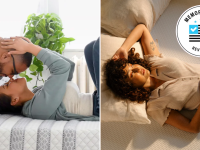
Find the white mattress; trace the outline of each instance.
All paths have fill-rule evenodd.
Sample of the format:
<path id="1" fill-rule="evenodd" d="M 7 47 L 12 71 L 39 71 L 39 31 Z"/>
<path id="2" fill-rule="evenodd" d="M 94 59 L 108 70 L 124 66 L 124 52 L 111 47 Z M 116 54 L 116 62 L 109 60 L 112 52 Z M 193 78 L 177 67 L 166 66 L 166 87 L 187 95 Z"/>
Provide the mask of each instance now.
<path id="1" fill-rule="evenodd" d="M 142 125 L 130 123 L 120 122 L 105 122 L 101 123 L 101 149 L 104 150 L 143 150 L 141 149 L 150 150 L 200 150 L 200 134 L 194 134 L 183 131 L 169 125 L 165 125 L 162 127 L 156 122 L 153 119 L 149 118 L 153 122 L 149 125 Z M 176 26 L 177 21 L 182 13 L 187 9 L 195 5 L 200 5 L 200 0 L 172 0 L 168 7 L 159 19 L 153 28 L 151 33 L 154 39 L 154 40 L 158 39 L 159 47 L 160 52 L 164 54 L 167 57 L 176 57 L 184 61 L 191 63 L 196 63 L 200 64 L 200 58 L 192 56 L 188 54 L 183 50 L 182 50 L 177 41 L 175 32 Z"/>
<path id="2" fill-rule="evenodd" d="M 99 150 L 99 139 L 100 141 L 99 134 L 100 130 L 99 129 L 99 122 L 97 121 L 94 122 L 90 121 L 79 121 L 75 120 L 67 121 L 43 120 L 33 119 L 21 116 L 5 115 L 0 115 L 0 150 L 58 150 Z"/>

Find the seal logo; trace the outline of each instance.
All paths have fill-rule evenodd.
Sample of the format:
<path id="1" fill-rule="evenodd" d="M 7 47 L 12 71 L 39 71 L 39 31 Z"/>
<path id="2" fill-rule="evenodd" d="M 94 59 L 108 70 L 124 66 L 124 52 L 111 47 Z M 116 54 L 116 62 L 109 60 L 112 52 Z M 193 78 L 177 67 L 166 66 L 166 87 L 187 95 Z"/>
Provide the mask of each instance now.
<path id="1" fill-rule="evenodd" d="M 184 51 L 193 56 L 200 57 L 200 5 L 196 5 L 198 6 L 194 6 L 186 10 L 180 17 L 177 23 L 176 28 L 176 33 L 177 41 Z"/>

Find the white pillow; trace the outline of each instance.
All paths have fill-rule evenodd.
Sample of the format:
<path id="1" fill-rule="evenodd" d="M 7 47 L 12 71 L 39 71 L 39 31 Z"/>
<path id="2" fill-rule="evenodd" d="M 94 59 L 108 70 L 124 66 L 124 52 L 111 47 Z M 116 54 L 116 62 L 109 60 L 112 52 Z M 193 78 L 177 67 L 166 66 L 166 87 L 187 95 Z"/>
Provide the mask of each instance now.
<path id="1" fill-rule="evenodd" d="M 108 87 L 106 84 L 106 82 L 103 69 L 104 63 L 113 56 L 116 51 L 117 50 L 118 50 L 123 43 L 125 39 L 126 38 L 121 38 L 115 37 L 108 35 L 103 35 L 102 33 L 101 38 L 101 121 L 126 121 L 141 124 L 149 124 L 151 123 L 147 116 L 146 109 L 146 103 L 139 104 L 136 102 L 132 102 L 128 100 L 123 100 L 119 98 L 116 97 Z M 140 55 L 143 59 L 143 55 L 142 48 L 139 42 L 138 42 L 133 45 L 135 49 Z"/>
<path id="2" fill-rule="evenodd" d="M 101 27 L 113 35 L 119 37 L 127 37 L 137 24 L 145 24 L 149 30 L 150 32 L 158 19 L 167 7 L 170 1 L 171 0 L 118 0 L 101 0 Z"/>

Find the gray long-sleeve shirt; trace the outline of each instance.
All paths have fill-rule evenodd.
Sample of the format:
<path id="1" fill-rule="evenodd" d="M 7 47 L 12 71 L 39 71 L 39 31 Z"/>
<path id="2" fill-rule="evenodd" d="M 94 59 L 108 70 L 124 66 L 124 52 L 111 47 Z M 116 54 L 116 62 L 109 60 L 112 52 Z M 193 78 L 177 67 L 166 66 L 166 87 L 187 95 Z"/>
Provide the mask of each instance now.
<path id="1" fill-rule="evenodd" d="M 74 68 L 73 62 L 69 62 L 69 60 L 56 53 L 53 52 L 47 49 L 43 49 L 38 53 L 37 58 L 40 60 L 49 68 L 51 75 L 47 80 L 44 85 L 44 86 L 37 90 L 33 98 L 25 103 L 22 110 L 23 115 L 24 115 L 31 118 L 38 119 L 44 119 L 65 120 L 71 120 L 76 119 L 82 121 L 98 121 L 100 117 L 94 116 L 84 116 L 67 112 L 67 111 L 62 101 L 65 94 L 66 88 L 66 83 L 69 78 L 72 78 L 73 71 L 69 71 L 71 70 L 71 63 Z"/>

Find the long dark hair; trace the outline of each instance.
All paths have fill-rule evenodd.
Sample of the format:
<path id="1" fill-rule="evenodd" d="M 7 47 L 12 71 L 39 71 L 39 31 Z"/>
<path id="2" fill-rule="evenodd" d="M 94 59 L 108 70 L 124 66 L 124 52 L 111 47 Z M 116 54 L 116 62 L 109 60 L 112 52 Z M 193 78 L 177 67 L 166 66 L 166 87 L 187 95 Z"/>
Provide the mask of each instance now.
<path id="1" fill-rule="evenodd" d="M 21 114 L 22 108 L 24 106 L 12 106 L 11 103 L 11 96 L 7 95 L 3 93 L 0 93 L 0 114 Z"/>
<path id="2" fill-rule="evenodd" d="M 142 66 L 150 71 L 150 69 L 151 65 L 145 60 L 141 58 L 140 57 L 139 53 L 135 53 L 135 49 L 133 48 L 131 48 L 130 52 L 129 50 L 128 60 L 124 59 L 114 60 L 113 59 L 109 59 L 105 65 L 105 69 L 106 83 L 111 90 L 112 90 L 115 95 L 120 97 L 123 99 L 128 99 L 132 101 L 142 102 L 148 100 L 151 93 L 150 89 L 146 88 L 135 88 L 133 84 L 130 83 L 125 81 L 127 77 L 124 70 L 122 70 L 126 67 L 127 63 L 136 64 L 138 64 Z"/>

